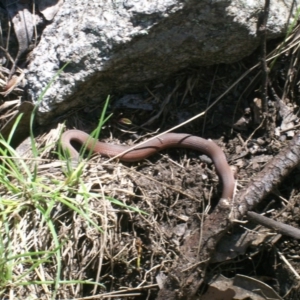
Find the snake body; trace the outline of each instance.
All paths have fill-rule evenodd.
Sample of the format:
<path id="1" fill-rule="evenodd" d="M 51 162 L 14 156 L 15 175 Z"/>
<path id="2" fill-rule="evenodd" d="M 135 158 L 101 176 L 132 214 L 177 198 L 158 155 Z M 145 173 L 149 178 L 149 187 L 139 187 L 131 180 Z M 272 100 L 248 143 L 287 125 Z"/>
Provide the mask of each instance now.
<path id="1" fill-rule="evenodd" d="M 102 155 L 110 158 L 118 155 L 129 149 L 133 148 L 133 149 L 118 157 L 121 161 L 130 162 L 138 161 L 146 158 L 164 149 L 171 148 L 186 148 L 199 151 L 211 157 L 215 165 L 216 170 L 222 181 L 223 187 L 222 198 L 229 200 L 233 198 L 235 183 L 233 173 L 227 162 L 225 155 L 221 148 L 211 140 L 207 140 L 200 137 L 187 134 L 171 133 L 167 133 L 157 138 L 144 142 L 140 146 L 139 144 L 132 146 L 115 145 L 109 144 L 96 140 L 86 133 L 79 130 L 68 130 L 62 134 L 61 143 L 63 149 L 69 151 L 71 158 L 75 160 L 79 160 L 79 154 L 70 142 L 74 141 L 85 145 L 87 149 L 91 150 L 95 153 L 99 153 Z"/>

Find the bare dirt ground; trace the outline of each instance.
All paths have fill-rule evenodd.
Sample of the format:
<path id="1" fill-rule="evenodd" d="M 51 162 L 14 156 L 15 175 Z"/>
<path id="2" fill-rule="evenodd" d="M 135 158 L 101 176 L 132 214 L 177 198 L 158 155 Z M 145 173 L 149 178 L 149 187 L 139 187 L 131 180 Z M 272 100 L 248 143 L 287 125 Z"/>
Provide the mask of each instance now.
<path id="1" fill-rule="evenodd" d="M 205 216 L 211 212 L 218 202 L 222 189 L 212 163 L 208 157 L 194 151 L 179 149 L 172 149 L 155 155 L 146 160 L 135 163 L 123 163 L 113 162 L 107 165 L 101 165 L 105 158 L 94 157 L 86 167 L 82 178 L 93 192 L 104 194 L 148 213 L 140 214 L 114 204 L 107 200 L 88 199 L 89 206 L 100 214 L 95 221 L 104 228 L 105 234 L 97 232 L 86 225 L 78 215 L 61 206 L 54 207 L 52 215 L 56 218 L 57 230 L 69 240 L 62 250 L 63 269 L 61 278 L 88 279 L 102 283 L 107 289 L 94 289 L 94 285 L 66 286 L 59 291 L 58 298 L 92 299 L 92 294 L 121 299 L 156 299 L 162 281 L 169 273 L 180 254 L 182 241 L 192 228 L 200 227 Z M 261 171 L 267 162 L 272 160 L 294 135 L 297 127 L 299 106 L 298 44 L 289 51 L 279 57 L 269 73 L 268 127 L 262 126 L 261 89 L 261 76 L 259 67 L 243 79 L 203 116 L 175 131 L 213 139 L 224 151 L 230 164 L 237 170 L 237 190 L 251 182 L 251 177 Z M 296 299 L 300 298 L 299 285 L 299 244 L 297 239 L 285 236 L 243 219 L 244 223 L 236 223 L 220 242 L 206 271 L 206 279 L 198 290 L 197 299 L 234 299 L 227 290 L 237 292 L 237 286 L 245 292 L 235 299 L 265 299 L 262 295 L 270 292 L 274 299 Z M 203 111 L 241 76 L 257 63 L 261 52 L 257 52 L 236 64 L 187 69 L 175 75 L 169 82 L 156 83 L 132 95 L 127 95 L 135 108 L 126 104 L 120 105 L 120 99 L 125 95 L 112 95 L 108 113 L 114 113 L 101 131 L 101 139 L 110 143 L 123 143 L 130 144 L 138 138 L 145 139 L 156 131 L 162 132 L 185 121 Z M 299 169 L 297 168 L 257 206 L 256 211 L 283 223 L 299 228 L 300 224 Z M 87 106 L 62 117 L 68 129 L 75 128 L 90 132 L 97 126 L 101 108 Z M 63 180 L 64 176 L 59 169 L 44 169 L 40 174 L 50 173 L 59 180 Z M 282 41 L 273 41 L 268 44 L 268 52 L 276 48 Z M 262 290 L 261 295 L 249 296 L 254 287 Z M 42 158 L 56 159 L 49 149 Z M 41 146 L 45 143 L 47 136 L 40 136 L 37 140 Z M 235 284 L 230 280 L 240 275 L 240 285 Z M 42 287 L 38 299 L 46 299 Z M 48 132 L 50 128 L 39 128 L 39 132 Z M 281 109 L 276 95 L 282 100 Z M 223 288 L 224 281 L 228 283 L 227 288 Z M 51 124 L 52 128 L 57 128 L 58 124 Z M 146 124 L 155 116 L 153 122 Z"/>

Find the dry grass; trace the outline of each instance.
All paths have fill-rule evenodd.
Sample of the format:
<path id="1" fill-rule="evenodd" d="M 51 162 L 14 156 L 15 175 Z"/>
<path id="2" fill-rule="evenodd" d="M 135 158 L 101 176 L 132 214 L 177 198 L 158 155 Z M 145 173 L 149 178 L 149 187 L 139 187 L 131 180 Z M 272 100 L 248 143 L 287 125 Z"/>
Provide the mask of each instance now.
<path id="1" fill-rule="evenodd" d="M 118 212 L 129 214 L 140 210 L 127 206 L 126 201 L 134 195 L 129 188 L 132 184 L 125 174 L 121 173 L 120 169 L 113 166 L 113 173 L 108 175 L 97 163 L 92 161 L 83 165 L 71 171 L 66 169 L 66 164 L 61 161 L 46 163 L 41 154 L 38 159 L 21 157 L 3 141 L 2 143 L 2 157 L 1 174 L 6 176 L 1 176 L 1 209 L 2 213 L 1 240 L 2 257 L 1 272 L 2 293 L 8 296 L 11 292 L 18 297 L 27 297 L 37 294 L 46 298 L 69 298 L 79 294 L 84 284 L 92 284 L 100 289 L 105 287 L 99 281 L 104 257 L 110 257 L 116 251 L 117 234 Z M 59 129 L 47 136 L 56 136 L 56 140 L 41 138 L 43 142 L 37 148 L 44 149 L 45 142 L 53 146 L 39 153 L 48 155 L 50 149 L 58 143 Z M 95 282 L 87 280 L 86 270 L 91 268 L 98 271 Z M 132 252 L 133 245 L 123 245 L 116 256 L 120 256 L 124 252 Z M 119 208 L 112 208 L 111 202 L 117 204 Z M 110 197 L 104 195 L 104 189 Z M 121 200 L 115 200 L 116 195 Z"/>

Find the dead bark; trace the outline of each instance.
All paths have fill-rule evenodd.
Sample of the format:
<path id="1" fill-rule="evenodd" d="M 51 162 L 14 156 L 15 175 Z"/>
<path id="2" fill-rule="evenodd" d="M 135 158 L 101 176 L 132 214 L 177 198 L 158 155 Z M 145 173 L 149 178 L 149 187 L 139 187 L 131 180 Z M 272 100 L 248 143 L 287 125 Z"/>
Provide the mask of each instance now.
<path id="1" fill-rule="evenodd" d="M 237 200 L 234 205 L 234 209 L 232 215 L 232 219 L 241 219 L 247 212 L 252 210 L 257 204 L 261 202 L 263 198 L 282 182 L 283 179 L 299 164 L 300 160 L 300 133 L 297 133 L 293 139 L 286 148 L 281 151 L 275 158 L 266 165 L 262 171 L 252 178 L 248 186 L 241 191 L 236 198 Z"/>

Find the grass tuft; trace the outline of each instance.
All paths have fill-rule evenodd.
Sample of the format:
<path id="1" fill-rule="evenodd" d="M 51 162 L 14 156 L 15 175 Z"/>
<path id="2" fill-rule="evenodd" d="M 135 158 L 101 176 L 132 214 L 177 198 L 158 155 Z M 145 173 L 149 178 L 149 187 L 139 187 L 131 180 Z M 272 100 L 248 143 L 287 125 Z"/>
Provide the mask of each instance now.
<path id="1" fill-rule="evenodd" d="M 83 285 L 93 285 L 104 290 L 105 286 L 101 283 L 90 280 L 67 277 L 64 269 L 68 268 L 66 254 L 70 249 L 70 241 L 78 243 L 75 232 L 92 232 L 97 237 L 102 235 L 104 231 L 102 227 L 103 220 L 108 218 L 102 215 L 91 207 L 91 201 L 99 201 L 108 200 L 115 204 L 134 212 L 144 213 L 113 198 L 92 192 L 90 186 L 81 178 L 87 162 L 83 158 L 86 149 L 81 150 L 81 161 L 75 169 L 68 159 L 68 154 L 60 152 L 59 158 L 64 161 L 67 167 L 64 171 L 65 178 L 61 180 L 52 177 L 50 173 L 39 174 L 39 157 L 41 152 L 36 145 L 32 129 L 37 108 L 41 100 L 40 98 L 31 116 L 31 131 L 30 135 L 33 155 L 36 159 L 26 162 L 9 144 L 22 116 L 21 114 L 17 120 L 7 141 L 0 137 L 0 154 L 2 158 L 0 164 L 0 224 L 0 296 L 7 297 L 12 293 L 18 297 L 26 298 L 34 290 L 53 299 L 64 297 L 70 286 L 77 288 Z M 109 97 L 106 102 L 98 125 L 92 136 L 98 139 L 102 127 L 109 117 L 105 117 L 106 110 L 109 102 Z M 64 230 L 70 226 L 78 226 L 73 232 Z M 73 220 L 80 220 L 80 224 L 74 224 Z M 92 150 L 87 153 L 88 159 L 92 154 Z M 42 97 L 46 91 L 41 94 Z M 80 251 L 75 249 L 71 251 Z M 63 68 L 57 75 L 61 73 Z"/>

